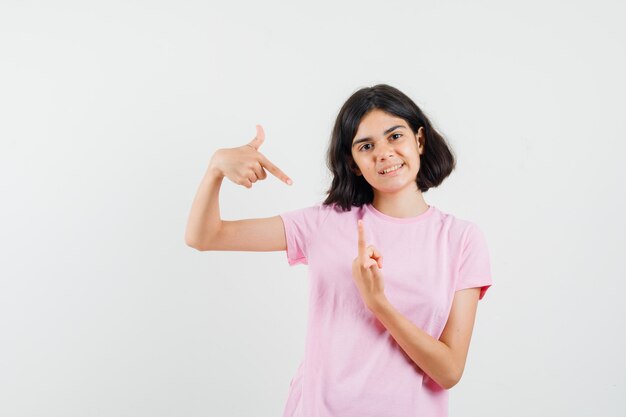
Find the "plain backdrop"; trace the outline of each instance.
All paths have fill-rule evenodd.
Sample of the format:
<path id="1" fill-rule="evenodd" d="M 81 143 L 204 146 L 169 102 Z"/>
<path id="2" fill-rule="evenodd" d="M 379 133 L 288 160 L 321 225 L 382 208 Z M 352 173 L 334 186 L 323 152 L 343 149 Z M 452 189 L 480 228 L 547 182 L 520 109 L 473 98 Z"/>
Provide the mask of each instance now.
<path id="1" fill-rule="evenodd" d="M 343 102 L 359 88 L 386 82 L 410 96 L 448 140 L 458 158 L 457 168 L 441 186 L 424 194 L 425 200 L 446 212 L 477 223 L 488 240 L 494 285 L 480 302 L 464 375 L 450 393 L 450 416 L 623 416 L 626 410 L 625 267 L 625 139 L 626 7 L 619 1 L 436 2 L 432 1 L 265 2 L 157 1 L 1 1 L 0 10 L 0 415 L 8 417 L 281 416 L 289 385 L 303 354 L 307 314 L 307 266 L 288 267 L 285 252 L 200 252 L 185 245 L 184 234 L 191 203 L 214 151 L 247 143 L 255 136 L 255 123 L 265 127 L 266 139 L 260 151 L 295 180 L 291 187 L 271 176 L 248 189 L 224 179 L 220 196 L 221 216 L 226 220 L 267 217 L 322 201 L 331 179 L 324 160 L 333 122 Z"/>

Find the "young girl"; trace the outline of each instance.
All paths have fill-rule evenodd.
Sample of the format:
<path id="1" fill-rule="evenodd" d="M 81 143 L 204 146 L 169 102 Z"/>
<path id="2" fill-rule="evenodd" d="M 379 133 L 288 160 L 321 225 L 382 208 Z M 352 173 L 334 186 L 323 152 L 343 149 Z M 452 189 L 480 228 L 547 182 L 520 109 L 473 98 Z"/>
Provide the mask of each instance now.
<path id="1" fill-rule="evenodd" d="M 444 212 L 424 201 L 422 193 L 440 184 L 455 168 L 455 160 L 450 148 L 417 105 L 402 92 L 388 85 L 381 84 L 355 92 L 340 109 L 333 130 L 326 162 L 334 177 L 325 202 L 267 218 L 224 221 L 220 219 L 218 193 L 223 177 L 248 188 L 267 177 L 265 169 L 289 185 L 292 180 L 258 151 L 264 139 L 263 129 L 257 125 L 257 135 L 248 145 L 215 151 L 193 204 L 186 232 L 186 244 L 199 250 L 285 251 L 289 265 L 307 264 L 310 283 L 309 313 L 305 354 L 291 382 L 283 417 L 443 417 L 448 415 L 448 390 L 459 382 L 464 370 L 478 303 L 492 283 L 489 257 L 485 237 L 477 225 Z"/>

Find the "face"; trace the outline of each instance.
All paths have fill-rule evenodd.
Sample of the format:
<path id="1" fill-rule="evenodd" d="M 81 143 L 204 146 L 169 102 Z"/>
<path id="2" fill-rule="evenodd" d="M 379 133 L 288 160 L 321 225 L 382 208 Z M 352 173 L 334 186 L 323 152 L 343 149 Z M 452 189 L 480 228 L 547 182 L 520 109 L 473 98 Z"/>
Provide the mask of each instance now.
<path id="1" fill-rule="evenodd" d="M 407 189 L 417 190 L 417 185 L 415 181 L 420 165 L 419 155 L 423 154 L 425 138 L 421 126 L 417 134 L 413 134 L 407 122 L 403 119 L 379 109 L 373 109 L 362 118 L 355 136 L 352 141 L 351 154 L 356 165 L 352 168 L 357 175 L 363 175 L 365 179 L 373 188 L 374 192 L 393 193 Z M 400 168 L 385 173 L 381 172 L 388 168 L 396 168 L 399 164 Z"/>

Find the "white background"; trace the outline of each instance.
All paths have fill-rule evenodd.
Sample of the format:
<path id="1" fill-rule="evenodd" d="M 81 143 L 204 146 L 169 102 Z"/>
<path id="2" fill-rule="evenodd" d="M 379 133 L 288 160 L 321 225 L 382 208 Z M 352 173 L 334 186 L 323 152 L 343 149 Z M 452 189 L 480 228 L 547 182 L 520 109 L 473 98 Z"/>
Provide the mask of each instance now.
<path id="1" fill-rule="evenodd" d="M 423 194 L 427 203 L 481 226 L 489 244 L 494 284 L 480 303 L 464 376 L 450 392 L 450 416 L 623 416 L 626 376 L 624 324 L 626 203 L 624 198 L 626 109 L 625 5 L 617 1 L 436 2 L 432 1 L 266 2 L 149 1 L 1 1 L 0 10 L 0 415 L 9 417 L 72 416 L 282 416 L 290 381 L 303 355 L 308 285 L 305 266 L 288 267 L 285 252 L 199 252 L 184 245 L 184 234 L 191 203 L 214 150 L 242 145 L 253 139 L 257 122 L 265 127 L 266 139 L 260 150 L 295 181 L 291 187 L 270 176 L 249 190 L 225 179 L 219 196 L 222 219 L 267 217 L 322 201 L 331 180 L 323 161 L 333 123 L 341 104 L 358 88 L 385 82 L 405 92 L 424 110 L 458 155 L 457 170 L 438 188 Z"/>

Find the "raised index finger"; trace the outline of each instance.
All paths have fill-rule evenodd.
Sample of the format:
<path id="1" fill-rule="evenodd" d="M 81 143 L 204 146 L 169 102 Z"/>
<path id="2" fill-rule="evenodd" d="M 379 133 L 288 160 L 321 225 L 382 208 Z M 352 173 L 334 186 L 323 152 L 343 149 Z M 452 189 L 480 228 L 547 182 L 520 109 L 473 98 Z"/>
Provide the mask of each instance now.
<path id="1" fill-rule="evenodd" d="M 366 252 L 366 242 L 364 228 L 363 224 L 363 220 L 359 219 L 357 222 L 358 226 L 358 252 L 359 256 L 365 256 Z"/>
<path id="2" fill-rule="evenodd" d="M 271 173 L 276 177 L 290 185 L 294 182 L 281 170 L 275 165 L 271 162 L 262 154 L 260 154 L 262 167 L 264 167 Z"/>

